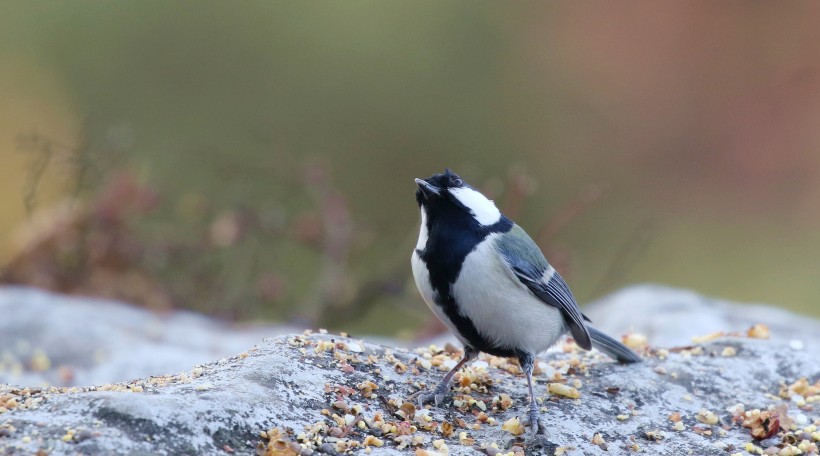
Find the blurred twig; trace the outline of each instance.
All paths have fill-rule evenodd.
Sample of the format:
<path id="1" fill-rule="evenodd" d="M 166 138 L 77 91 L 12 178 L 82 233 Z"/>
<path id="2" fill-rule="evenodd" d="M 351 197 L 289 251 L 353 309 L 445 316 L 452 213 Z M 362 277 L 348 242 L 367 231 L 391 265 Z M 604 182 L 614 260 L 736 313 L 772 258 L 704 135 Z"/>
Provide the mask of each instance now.
<path id="1" fill-rule="evenodd" d="M 31 158 L 27 171 L 23 190 L 26 213 L 30 217 L 36 208 L 38 193 L 43 178 L 54 160 L 61 155 L 65 155 L 65 160 L 73 174 L 74 186 L 72 197 L 76 199 L 86 182 L 86 176 L 93 171 L 100 179 L 102 175 L 96 163 L 97 157 L 91 157 L 86 125 L 81 132 L 82 135 L 75 146 L 59 143 L 50 138 L 35 132 L 18 135 L 16 139 L 16 147 L 18 151 L 28 154 Z"/>
<path id="2" fill-rule="evenodd" d="M 536 240 L 539 245 L 546 245 L 561 231 L 570 223 L 588 210 L 593 204 L 597 202 L 604 193 L 607 187 L 605 184 L 589 184 L 571 201 L 562 208 L 547 221 L 537 235 Z"/>
<path id="3" fill-rule="evenodd" d="M 319 326 L 338 325 L 357 320 L 367 314 L 386 296 L 397 296 L 407 292 L 409 253 L 418 234 L 414 227 L 399 245 L 390 259 L 386 260 L 386 265 L 373 274 L 373 277 L 355 284 L 348 298 L 337 304 L 336 310 L 343 310 L 324 315 Z"/>
<path id="4" fill-rule="evenodd" d="M 637 225 L 631 234 L 621 246 L 613 258 L 608 267 L 598 284 L 590 295 L 591 298 L 602 294 L 611 289 L 621 281 L 640 259 L 645 256 L 655 232 L 655 219 L 647 218 Z"/>
<path id="5" fill-rule="evenodd" d="M 321 257 L 321 266 L 314 285 L 310 287 L 304 298 L 302 308 L 307 310 L 308 318 L 314 322 L 321 320 L 326 311 L 334 307 L 338 308 L 347 296 L 348 270 L 348 260 L 353 239 L 353 224 L 346 200 L 333 184 L 328 167 L 321 164 L 315 164 L 306 168 L 305 177 L 307 190 L 313 197 L 317 203 L 322 234 L 319 242 Z"/>
<path id="6" fill-rule="evenodd" d="M 516 218 L 520 212 L 527 198 L 533 195 L 537 187 L 537 181 L 527 172 L 525 168 L 518 166 L 514 166 L 508 171 L 504 189 L 505 196 L 503 206 L 505 214 L 512 219 Z"/>
<path id="7" fill-rule="evenodd" d="M 104 177 L 99 162 L 99 158 L 93 154 L 88 129 L 90 128 L 87 121 L 86 126 L 82 129 L 80 138 L 77 147 L 70 149 L 71 152 L 66 160 L 69 166 L 75 170 L 75 180 L 73 192 L 73 197 L 76 199 L 83 190 L 90 187 L 89 178 L 92 174 L 98 184 L 102 181 Z"/>
<path id="8" fill-rule="evenodd" d="M 24 194 L 24 206 L 29 217 L 36 207 L 38 189 L 42 178 L 49 166 L 53 158 L 55 151 L 55 146 L 51 140 L 35 132 L 18 135 L 17 140 L 17 150 L 29 154 L 31 158 L 27 171 L 23 190 Z"/>

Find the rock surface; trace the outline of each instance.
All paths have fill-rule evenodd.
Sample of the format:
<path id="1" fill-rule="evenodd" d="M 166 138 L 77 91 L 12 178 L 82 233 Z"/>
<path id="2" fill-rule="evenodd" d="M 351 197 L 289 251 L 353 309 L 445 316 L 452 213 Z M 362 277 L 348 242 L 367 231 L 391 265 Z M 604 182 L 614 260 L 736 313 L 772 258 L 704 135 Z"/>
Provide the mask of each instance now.
<path id="1" fill-rule="evenodd" d="M 690 343 L 693 336 L 722 331 L 742 331 L 759 322 L 768 326 L 774 339 L 803 345 L 820 356 L 820 321 L 771 306 L 759 304 L 737 303 L 701 295 L 692 291 L 657 285 L 637 285 L 625 288 L 601 299 L 584 308 L 584 313 L 588 315 L 597 327 L 611 334 L 622 334 L 631 331 L 646 335 L 652 345 L 663 346 L 684 345 Z"/>
<path id="2" fill-rule="evenodd" d="M 0 287 L 0 383 L 30 386 L 52 385 L 63 386 L 101 384 L 187 370 L 194 365 L 242 352 L 266 337 L 295 331 L 284 326 L 248 327 L 231 326 L 193 312 L 177 311 L 162 315 L 144 309 L 113 301 L 62 295 L 24 287 Z"/>
<path id="3" fill-rule="evenodd" d="M 396 350 L 326 333 L 272 338 L 246 353 L 195 368 L 187 373 L 81 390 L 0 389 L 0 404 L 9 410 L 0 415 L 0 451 L 9 454 L 33 454 L 40 449 L 50 454 L 257 454 L 283 455 L 364 451 L 365 445 L 375 455 L 406 454 L 421 448 L 429 454 L 494 454 L 491 444 L 503 450 L 531 454 L 599 455 L 605 454 L 704 455 L 749 454 L 742 450 L 753 440 L 738 407 L 777 411 L 782 426 L 793 422 L 795 430 L 787 434 L 774 428 L 773 437 L 754 444 L 781 452 L 785 441 L 803 445 L 804 455 L 815 451 L 820 434 L 809 426 L 820 424 L 820 362 L 809 353 L 771 340 L 722 337 L 692 348 L 667 350 L 645 349 L 645 363 L 620 367 L 597 354 L 578 353 L 572 347 L 539 357 L 536 391 L 542 403 L 542 416 L 550 433 L 549 439 L 517 435 L 521 430 L 515 420 L 526 415 L 526 383 L 515 365 L 499 358 L 483 357 L 460 375 L 459 384 L 466 386 L 441 408 L 417 410 L 413 403 L 403 402 L 422 385 L 433 386 L 458 358 L 458 353 L 438 349 Z M 577 400 L 548 394 L 548 382 L 572 387 L 563 394 L 581 394 Z"/>
<path id="4" fill-rule="evenodd" d="M 0 287 L 0 383 L 28 386 L 87 386 L 189 370 L 191 366 L 238 353 L 267 337 L 298 332 L 304 329 L 280 325 L 250 326 L 229 325 L 193 312 L 177 311 L 162 315 L 144 309 L 113 301 L 62 295 L 24 287 Z M 658 346 L 687 345 L 693 336 L 719 331 L 742 331 L 756 323 L 764 323 L 771 329 L 773 340 L 800 345 L 820 357 L 820 322 L 768 306 L 738 304 L 702 296 L 690 291 L 659 286 L 641 285 L 626 288 L 589 305 L 584 310 L 599 328 L 613 335 L 620 335 L 632 331 L 647 335 L 651 344 Z M 448 342 L 458 344 L 453 335 L 447 334 L 428 341 L 442 346 Z M 400 345 L 383 339 L 380 343 Z"/>
<path id="5" fill-rule="evenodd" d="M 288 329 L 281 326 L 234 328 L 193 313 L 177 312 L 163 316 L 115 302 L 62 296 L 25 288 L 0 288 L 0 381 L 29 387 L 0 385 L 0 454 L 152 454 L 254 454 L 289 455 L 300 453 L 369 452 L 376 454 L 436 454 L 494 454 L 493 444 L 507 453 L 582 455 L 607 454 L 722 455 L 743 454 L 749 441 L 769 454 L 793 454 L 783 441 L 803 444 L 803 454 L 816 453 L 820 416 L 815 409 L 820 403 L 820 322 L 769 307 L 739 305 L 665 287 L 641 286 L 627 288 L 585 309 L 597 326 L 616 336 L 630 330 L 647 334 L 653 346 L 689 346 L 677 349 L 645 349 L 645 363 L 621 367 L 596 354 L 560 350 L 540 356 L 536 387 L 550 438 L 536 440 L 520 434 L 515 419 L 526 416 L 527 386 L 517 367 L 506 360 L 484 356 L 458 377 L 470 390 L 459 390 L 443 408 L 418 410 L 407 399 L 422 386 L 433 386 L 459 358 L 453 350 L 404 350 L 326 334 L 280 336 L 247 350 L 265 337 Z M 736 405 L 762 410 L 794 430 L 788 433 L 773 426 L 773 437 L 754 441 Z M 733 332 L 742 336 L 756 322 L 771 327 L 771 340 L 713 334 Z M 41 384 L 103 386 L 74 388 L 40 388 Z M 760 436 L 763 420 L 744 417 Z M 692 337 L 711 333 L 700 345 L 692 346 Z M 190 369 L 197 364 L 237 353 L 241 354 Z M 581 396 L 574 400 L 555 395 L 561 393 Z M 149 375 L 181 371 L 185 373 L 155 377 Z"/>

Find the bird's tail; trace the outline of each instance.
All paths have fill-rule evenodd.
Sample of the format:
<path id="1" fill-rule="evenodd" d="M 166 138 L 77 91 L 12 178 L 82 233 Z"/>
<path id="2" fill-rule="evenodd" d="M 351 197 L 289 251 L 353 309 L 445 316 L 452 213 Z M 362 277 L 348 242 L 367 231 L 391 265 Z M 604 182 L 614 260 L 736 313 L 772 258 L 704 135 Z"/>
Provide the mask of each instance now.
<path id="1" fill-rule="evenodd" d="M 642 360 L 640 356 L 628 347 L 600 331 L 590 326 L 587 326 L 592 340 L 592 346 L 621 363 L 626 364 L 639 362 Z"/>

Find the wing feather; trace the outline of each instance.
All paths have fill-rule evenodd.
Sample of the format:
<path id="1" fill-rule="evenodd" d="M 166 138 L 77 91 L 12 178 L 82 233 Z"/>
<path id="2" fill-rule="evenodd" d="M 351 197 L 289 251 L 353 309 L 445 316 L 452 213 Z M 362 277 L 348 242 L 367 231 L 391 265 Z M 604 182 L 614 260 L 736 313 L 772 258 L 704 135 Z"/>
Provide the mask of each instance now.
<path id="1" fill-rule="evenodd" d="M 563 278 L 556 271 L 547 282 L 532 277 L 513 267 L 516 277 L 523 283 L 538 297 L 544 302 L 560 310 L 569 327 L 570 332 L 578 345 L 587 350 L 592 349 L 591 338 L 585 323 L 585 318 L 567 285 Z"/>
<path id="2" fill-rule="evenodd" d="M 526 286 L 533 294 L 546 304 L 559 309 L 573 337 L 578 345 L 588 351 L 592 346 L 590 334 L 585 324 L 586 317 L 581 311 L 573 295 L 565 281 L 549 264 L 534 241 L 518 225 L 514 225 L 511 231 L 496 244 L 499 252 L 519 282 Z"/>

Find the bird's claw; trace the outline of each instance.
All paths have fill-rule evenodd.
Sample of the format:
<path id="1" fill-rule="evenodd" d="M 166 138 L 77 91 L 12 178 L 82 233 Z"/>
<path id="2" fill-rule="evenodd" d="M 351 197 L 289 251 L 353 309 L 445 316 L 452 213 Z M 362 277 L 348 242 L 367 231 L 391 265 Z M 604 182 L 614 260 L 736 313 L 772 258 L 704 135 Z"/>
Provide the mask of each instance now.
<path id="1" fill-rule="evenodd" d="M 530 427 L 530 437 L 534 438 L 537 436 L 549 436 L 546 427 L 541 421 L 536 411 L 530 411 L 528 417 L 523 420 L 522 424 L 526 427 Z"/>
<path id="2" fill-rule="evenodd" d="M 444 401 L 447 396 L 447 390 L 440 387 L 438 387 L 432 392 L 428 392 L 420 391 L 414 394 L 411 399 L 416 396 L 419 408 L 423 408 L 426 403 L 433 403 L 436 408 Z"/>
<path id="3" fill-rule="evenodd" d="M 436 408 L 445 400 L 446 394 L 439 392 L 434 392 L 432 393 L 423 393 L 418 396 L 418 404 L 420 408 L 424 406 L 424 404 L 432 402 Z"/>

